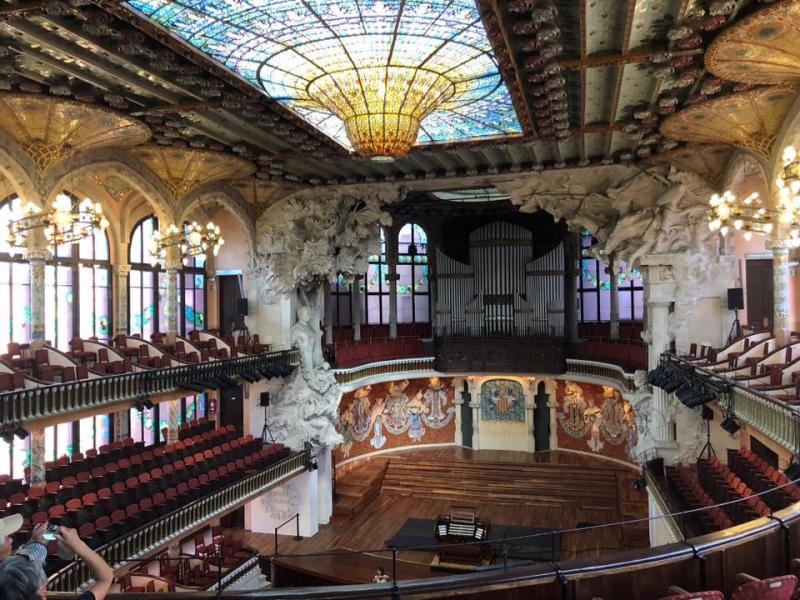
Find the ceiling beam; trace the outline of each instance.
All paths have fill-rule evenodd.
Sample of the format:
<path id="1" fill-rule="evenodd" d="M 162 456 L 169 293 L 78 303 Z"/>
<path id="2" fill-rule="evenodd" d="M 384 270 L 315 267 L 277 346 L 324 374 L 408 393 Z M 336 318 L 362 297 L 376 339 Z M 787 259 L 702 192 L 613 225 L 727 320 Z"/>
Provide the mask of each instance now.
<path id="1" fill-rule="evenodd" d="M 19 0 L 13 4 L 6 4 L 0 5 L 0 20 L 5 20 L 13 18 L 27 16 L 32 11 L 38 11 L 46 1 L 44 0 Z"/>
<path id="2" fill-rule="evenodd" d="M 640 50 L 630 52 L 624 51 L 620 53 L 597 55 L 589 57 L 584 56 L 577 58 L 562 60 L 560 64 L 567 70 L 582 70 L 610 66 L 623 66 L 629 64 L 642 63 L 649 62 L 652 57 L 659 52 L 663 52 L 663 48 L 654 48 L 650 49 Z M 673 52 L 673 56 L 695 55 L 702 54 L 703 50 L 699 49 Z M 629 28 L 626 28 L 626 43 L 630 38 L 630 33 Z M 631 11 L 629 11 L 629 25 L 631 22 Z M 634 7 L 636 2 L 631 2 Z"/>
<path id="3" fill-rule="evenodd" d="M 611 63 L 617 65 L 616 79 L 614 93 L 610 106 L 611 113 L 608 116 L 610 122 L 614 124 L 617 120 L 619 105 L 624 77 L 625 65 L 637 62 L 644 62 L 644 60 L 639 61 L 634 61 Z M 621 48 L 622 52 L 619 56 L 630 56 L 635 53 L 628 52 L 637 5 L 640 0 L 628 0 L 628 9 L 626 17 L 626 23 L 624 36 Z M 614 135 L 611 130 L 607 137 L 605 157 L 610 157 L 612 152 Z M 645 60 L 648 60 L 653 55 L 654 51 L 649 51 Z"/>
<path id="4" fill-rule="evenodd" d="M 578 14 L 579 22 L 580 49 L 581 61 L 586 61 L 587 47 L 586 24 L 587 19 L 586 8 L 586 0 L 579 0 Z M 581 69 L 580 74 L 580 85 L 581 87 L 579 96 L 580 100 L 579 112 L 580 116 L 580 127 L 584 128 L 586 124 L 587 86 L 587 76 L 586 69 Z M 585 137 L 581 135 L 578 143 L 580 156 L 582 160 L 586 158 L 585 145 Z"/>

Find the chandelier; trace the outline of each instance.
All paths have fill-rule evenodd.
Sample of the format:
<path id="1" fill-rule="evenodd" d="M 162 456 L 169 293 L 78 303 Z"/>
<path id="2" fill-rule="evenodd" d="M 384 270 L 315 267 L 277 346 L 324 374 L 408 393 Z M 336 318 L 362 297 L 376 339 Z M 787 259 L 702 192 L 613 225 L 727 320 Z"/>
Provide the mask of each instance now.
<path id="1" fill-rule="evenodd" d="M 775 180 L 778 192 L 776 206 L 772 207 L 765 206 L 757 192 L 752 193 L 739 202 L 736 196 L 729 190 L 720 195 L 715 193 L 710 197 L 709 230 L 718 232 L 724 236 L 732 229 L 744 231 L 744 239 L 750 240 L 753 233 L 769 235 L 779 227 L 784 237 L 788 232 L 788 238 L 784 240 L 792 247 L 800 247 L 800 161 L 797 156 L 797 151 L 792 145 L 784 149 L 783 158 L 784 168 Z"/>
<path id="2" fill-rule="evenodd" d="M 178 228 L 174 223 L 169 225 L 163 234 L 159 231 L 154 232 L 150 245 L 150 253 L 154 263 L 165 262 L 170 248 L 177 248 L 181 258 L 193 257 L 206 254 L 210 249 L 215 257 L 224 242 L 219 227 L 210 222 L 204 227 L 196 222 L 185 224 L 183 229 Z"/>
<path id="3" fill-rule="evenodd" d="M 34 230 L 41 229 L 48 245 L 54 249 L 61 245 L 74 243 L 92 236 L 96 229 L 105 230 L 109 224 L 99 203 L 94 203 L 87 198 L 80 202 L 65 194 L 59 194 L 54 201 L 50 210 L 44 211 L 31 202 L 22 208 L 20 215 L 0 224 L 0 239 L 5 240 L 11 253 L 28 246 L 29 236 Z"/>

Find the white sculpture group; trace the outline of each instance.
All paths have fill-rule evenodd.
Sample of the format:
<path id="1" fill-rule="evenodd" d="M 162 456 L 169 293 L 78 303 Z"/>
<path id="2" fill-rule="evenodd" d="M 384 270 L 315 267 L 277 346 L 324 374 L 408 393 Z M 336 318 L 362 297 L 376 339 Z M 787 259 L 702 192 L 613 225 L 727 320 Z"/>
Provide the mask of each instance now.
<path id="1" fill-rule="evenodd" d="M 297 450 L 308 444 L 316 448 L 333 447 L 343 440 L 336 428 L 341 390 L 322 352 L 322 334 L 319 323 L 321 294 L 327 282 L 334 282 L 340 277 L 349 282 L 366 272 L 369 256 L 380 252 L 378 226 L 391 224 L 391 218 L 382 208 L 383 204 L 399 197 L 365 191 L 357 195 L 339 193 L 323 194 L 315 192 L 304 192 L 287 202 L 261 233 L 261 243 L 250 271 L 260 282 L 265 293 L 295 293 L 297 300 L 297 320 L 291 331 L 292 346 L 299 351 L 300 365 L 274 396 L 269 426 L 279 441 Z"/>

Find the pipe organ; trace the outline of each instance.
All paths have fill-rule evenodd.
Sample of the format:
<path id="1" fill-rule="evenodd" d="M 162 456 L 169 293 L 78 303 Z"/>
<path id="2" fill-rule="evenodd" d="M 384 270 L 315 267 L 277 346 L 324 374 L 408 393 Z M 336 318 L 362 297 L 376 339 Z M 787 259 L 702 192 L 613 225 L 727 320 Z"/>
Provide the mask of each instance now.
<path id="1" fill-rule="evenodd" d="M 564 327 L 564 252 L 563 243 L 541 257 L 533 259 L 533 234 L 525 228 L 505 222 L 493 222 L 473 231 L 469 238 L 470 265 L 452 259 L 437 249 L 437 293 L 434 311 L 434 322 L 437 336 L 562 336 Z"/>

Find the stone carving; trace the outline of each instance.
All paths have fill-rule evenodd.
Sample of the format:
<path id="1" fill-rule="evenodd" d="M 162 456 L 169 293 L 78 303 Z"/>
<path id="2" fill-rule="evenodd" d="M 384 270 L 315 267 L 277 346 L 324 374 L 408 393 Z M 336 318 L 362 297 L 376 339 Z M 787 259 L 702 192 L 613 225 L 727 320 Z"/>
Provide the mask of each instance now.
<path id="1" fill-rule="evenodd" d="M 295 449 L 301 449 L 306 443 L 316 447 L 334 447 L 344 440 L 336 428 L 338 420 L 337 409 L 341 391 L 322 353 L 322 338 L 319 321 L 321 293 L 324 285 L 340 276 L 350 280 L 366 271 L 369 254 L 379 253 L 379 225 L 390 225 L 391 217 L 381 208 L 387 199 L 380 194 L 367 193 L 357 196 L 336 191 L 326 194 L 304 191 L 285 203 L 261 233 L 261 241 L 251 264 L 251 273 L 261 284 L 262 295 L 296 293 L 298 302 L 297 319 L 291 330 L 292 345 L 299 350 L 300 368 L 293 373 L 288 382 L 275 396 L 270 426 L 281 442 Z"/>

